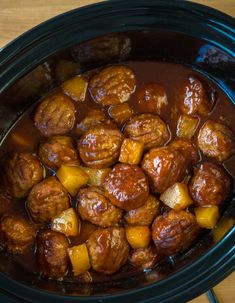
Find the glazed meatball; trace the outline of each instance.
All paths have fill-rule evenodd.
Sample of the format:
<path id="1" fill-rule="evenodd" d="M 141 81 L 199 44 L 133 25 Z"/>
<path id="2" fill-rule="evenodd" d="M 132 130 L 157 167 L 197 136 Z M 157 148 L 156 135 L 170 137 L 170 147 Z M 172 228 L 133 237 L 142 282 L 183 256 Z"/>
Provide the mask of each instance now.
<path id="1" fill-rule="evenodd" d="M 145 203 L 148 198 L 149 193 L 149 189 L 147 179 L 141 168 L 137 166 L 128 164 L 121 164 L 116 165 L 112 170 L 106 177 L 104 182 L 105 194 L 110 200 L 113 204 L 124 210 L 128 211 L 140 207 Z"/>
<path id="2" fill-rule="evenodd" d="M 198 146 L 206 156 L 215 158 L 219 161 L 223 161 L 229 158 L 235 151 L 235 144 L 234 135 L 230 129 L 225 125 L 209 120 L 201 127 L 198 137 Z"/>
<path id="3" fill-rule="evenodd" d="M 199 233 L 200 229 L 196 222 L 196 219 L 193 214 L 182 211 L 177 212 L 173 210 L 166 212 L 160 216 L 156 217 L 153 223 L 152 228 L 152 237 L 154 242 L 156 246 L 163 255 L 168 256 L 176 254 L 187 249 L 196 239 Z"/>
<path id="4" fill-rule="evenodd" d="M 113 105 L 122 103 L 128 101 L 131 95 L 135 90 L 136 85 L 136 81 L 135 76 L 133 72 L 130 68 L 123 66 L 110 66 L 100 71 L 99 73 L 92 77 L 89 83 L 89 90 L 94 101 L 103 105 Z"/>
<path id="5" fill-rule="evenodd" d="M 78 204 L 78 211 L 82 219 L 89 221 L 92 223 L 102 227 L 108 227 L 113 226 L 117 226 L 122 217 L 122 211 L 118 208 L 111 204 L 109 200 L 105 197 L 102 188 L 94 187 L 89 187 L 80 190 L 77 198 Z"/>
<path id="6" fill-rule="evenodd" d="M 54 136 L 49 138 L 48 139 L 48 140 L 41 144 L 39 150 L 39 156 L 43 164 L 52 169 L 58 169 L 61 165 L 68 164 L 79 164 L 78 155 L 72 138 L 67 136 Z"/>
<path id="7" fill-rule="evenodd" d="M 160 203 L 158 199 L 151 195 L 150 194 L 147 200 L 144 204 L 144 205 L 138 208 L 129 211 L 125 214 L 124 218 L 127 223 L 131 225 L 147 226 L 151 224 L 153 220 L 160 211 Z"/>
<path id="8" fill-rule="evenodd" d="M 196 204 L 200 206 L 205 206 L 214 205 L 221 206 L 222 204 L 228 196 L 230 192 L 231 188 L 231 180 L 228 174 L 225 169 L 221 166 L 211 163 L 207 162 L 202 164 L 197 168 L 195 169 L 194 174 L 189 186 L 190 192 Z"/>
<path id="9" fill-rule="evenodd" d="M 199 161 L 200 157 L 198 149 L 192 142 L 192 141 L 185 139 L 177 139 L 173 141 L 172 141 L 170 145 L 169 146 L 178 150 L 179 150 L 188 162 L 190 164 L 195 164 Z"/>
<path id="10" fill-rule="evenodd" d="M 40 162 L 36 156 L 30 153 L 24 152 L 26 153 L 15 153 L 6 160 L 4 167 L 4 182 L 8 190 L 12 197 L 19 198 L 25 197 L 33 186 L 39 182 L 43 179 L 44 169 Z"/>
<path id="11" fill-rule="evenodd" d="M 62 135 L 67 133 L 73 128 L 75 120 L 75 108 L 70 98 L 66 96 L 61 93 L 57 93 L 48 96 L 40 103 L 36 110 L 34 118 L 34 122 L 36 127 L 43 135 L 47 137 L 55 135 Z"/>
<path id="12" fill-rule="evenodd" d="M 81 138 L 78 143 L 78 148 L 80 156 L 83 162 L 88 166 L 96 168 L 105 168 L 110 166 L 118 161 L 121 145 L 124 138 L 123 134 L 117 129 L 111 128 L 110 127 L 96 126 L 96 127 L 89 129 Z"/>
<path id="13" fill-rule="evenodd" d="M 184 87 L 182 94 L 180 96 L 180 107 L 182 111 L 186 114 L 191 115 L 195 115 L 197 114 L 202 115 L 206 115 L 211 111 L 214 104 L 214 101 L 215 97 L 213 93 L 209 88 L 204 81 L 194 76 L 190 76 L 187 80 Z"/>
<path id="14" fill-rule="evenodd" d="M 53 218 L 53 217 L 57 215 L 64 210 L 68 209 L 70 206 L 68 194 L 66 190 L 58 180 L 54 177 L 49 177 L 33 187 L 29 194 L 28 199 L 28 208 L 32 217 L 35 222 L 46 222 Z"/>
<path id="15" fill-rule="evenodd" d="M 151 245 L 149 247 L 136 249 L 131 251 L 129 257 L 129 261 L 132 265 L 140 270 L 152 269 L 157 263 L 161 258 L 159 252 L 158 254 L 157 249 L 155 246 Z"/>
<path id="16" fill-rule="evenodd" d="M 145 155 L 142 162 L 142 168 L 147 175 L 149 179 L 151 192 L 156 193 L 161 193 L 165 191 L 165 190 L 176 182 L 182 181 L 185 175 L 188 163 L 183 154 L 178 150 L 173 148 L 167 147 L 160 148 L 156 148 L 152 149 L 147 153 Z"/>
<path id="17" fill-rule="evenodd" d="M 133 140 L 138 141 L 144 143 L 144 148 L 145 150 L 149 149 L 153 147 L 158 147 L 163 145 L 169 140 L 170 136 L 167 126 L 163 120 L 157 115 L 151 114 L 141 114 L 136 116 L 135 116 L 129 120 L 125 127 L 124 131 L 125 135 Z"/>
<path id="18" fill-rule="evenodd" d="M 87 241 L 87 245 L 89 253 L 91 265 L 94 270 L 107 274 L 112 274 L 119 270 L 121 266 L 125 264 L 128 258 L 129 250 L 129 246 L 125 236 L 125 232 L 124 228 L 111 227 L 104 229 L 99 229 L 93 233 Z"/>
<path id="19" fill-rule="evenodd" d="M 75 133 L 80 136 L 84 134 L 89 129 L 98 125 L 101 125 L 106 126 L 104 125 L 114 126 L 114 124 L 111 120 L 106 118 L 105 114 L 102 110 L 98 109 L 93 109 L 89 110 L 85 118 L 77 124 Z"/>
<path id="20" fill-rule="evenodd" d="M 155 113 L 160 115 L 163 109 L 168 105 L 167 96 L 164 88 L 160 85 L 156 83 L 152 82 L 142 85 L 137 92 L 138 108 L 140 112 L 145 113 Z"/>
<path id="21" fill-rule="evenodd" d="M 36 234 L 36 232 L 33 226 L 24 219 L 19 217 L 13 216 L 3 216 L 1 220 L 0 230 L 0 234 L 1 244 L 5 247 L 8 252 L 15 254 L 20 254 L 24 253 L 26 249 L 33 245 Z"/>
<path id="22" fill-rule="evenodd" d="M 55 278 L 59 278 L 63 277 L 66 273 L 69 259 L 68 257 L 67 250 L 69 246 L 68 240 L 67 240 L 66 236 L 61 233 L 55 231 L 47 230 L 43 230 L 38 233 L 37 238 L 37 248 L 36 255 L 40 270 L 43 275 L 47 277 Z"/>

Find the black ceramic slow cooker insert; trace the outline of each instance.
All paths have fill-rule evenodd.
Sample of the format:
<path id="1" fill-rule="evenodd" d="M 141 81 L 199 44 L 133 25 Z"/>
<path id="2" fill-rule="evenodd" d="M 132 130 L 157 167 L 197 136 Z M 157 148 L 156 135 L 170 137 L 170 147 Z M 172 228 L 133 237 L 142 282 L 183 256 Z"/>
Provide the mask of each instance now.
<path id="1" fill-rule="evenodd" d="M 104 2 L 68 12 L 41 24 L 6 46 L 0 53 L 0 135 L 2 141 L 9 129 L 25 110 L 57 83 L 53 80 L 48 87 L 40 76 L 40 66 L 53 66 L 54 62 L 59 59 L 76 60 L 76 51 L 83 42 L 86 46 L 83 50 L 87 58 L 82 64 L 83 71 L 106 64 L 111 64 L 129 60 L 155 60 L 182 64 L 202 73 L 222 89 L 235 106 L 235 19 L 208 7 L 184 1 L 146 0 L 132 1 L 118 0 Z M 127 274 L 100 284 L 77 284 L 42 280 L 26 270 L 8 256 L 0 252 L 0 302 L 21 302 L 47 303 L 58 302 L 97 302 L 128 303 L 133 302 L 156 303 L 185 302 L 201 294 L 218 283 L 234 270 L 235 260 L 234 256 L 235 230 L 233 226 L 219 243 L 214 244 L 210 233 L 205 234 L 196 245 L 185 254 L 149 272 L 132 275 Z M 110 36 L 127 40 L 126 47 L 120 51 L 111 50 L 105 58 L 92 51 L 99 40 Z M 235 218 L 235 196 L 233 192 L 223 211 L 223 217 Z M 28 85 L 30 79 L 37 79 Z"/>

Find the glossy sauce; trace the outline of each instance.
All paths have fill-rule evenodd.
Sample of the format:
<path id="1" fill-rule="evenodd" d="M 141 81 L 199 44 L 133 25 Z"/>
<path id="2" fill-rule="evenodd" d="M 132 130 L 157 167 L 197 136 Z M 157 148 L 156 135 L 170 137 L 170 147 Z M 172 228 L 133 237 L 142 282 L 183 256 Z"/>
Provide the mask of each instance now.
<path id="1" fill-rule="evenodd" d="M 132 68 L 136 76 L 137 82 L 137 89 L 142 83 L 155 82 L 163 86 L 167 94 L 168 105 L 161 115 L 164 121 L 168 124 L 171 134 L 171 141 L 176 137 L 176 127 L 177 121 L 181 113 L 178 105 L 180 92 L 189 75 L 197 74 L 197 73 L 181 65 L 168 63 L 145 61 L 147 62 L 127 62 L 126 65 Z M 22 115 L 10 130 L 1 145 L 0 152 L 0 158 L 3 159 L 8 154 L 12 152 L 37 152 L 38 147 L 40 142 L 43 138 L 39 131 L 35 127 L 33 123 L 33 118 L 35 106 Z M 235 123 L 233 123 L 235 112 L 235 108 L 231 101 L 226 96 L 216 85 L 201 75 L 198 76 L 204 79 L 208 84 L 212 90 L 216 91 L 216 102 L 212 112 L 208 116 L 201 118 L 196 132 L 192 140 L 196 143 L 198 132 L 201 127 L 208 118 L 216 120 L 228 125 L 235 134 Z M 87 91 L 85 102 L 79 104 L 75 102 L 77 123 L 86 115 L 88 108 L 98 108 L 103 106 L 95 104 Z M 37 272 L 37 266 L 35 260 L 33 251 L 28 251 L 25 255 L 14 257 L 21 265 L 31 272 Z M 90 233 L 97 228 L 90 223 L 83 223 L 81 229 L 81 233 L 80 237 L 69 239 L 72 245 L 78 244 L 84 242 L 88 238 Z M 11 209 L 11 213 L 16 213 L 28 217 L 25 208 L 25 200 L 15 200 Z M 224 165 L 233 178 L 235 177 L 235 158 L 234 156 L 224 162 Z M 139 113 L 136 109 L 136 93 L 131 95 L 129 103 L 135 113 Z M 102 281 L 107 280 L 106 276 L 96 275 L 96 281 Z M 70 201 L 74 207 L 77 205 L 75 199 Z M 71 135 L 77 138 L 74 131 L 76 127 L 76 123 Z M 117 272 L 111 279 L 116 278 L 121 274 Z M 206 158 L 201 155 L 201 160 L 205 162 Z M 47 175 L 54 174 L 49 169 Z M 209 161 L 214 161 L 211 157 Z M 125 268 L 131 269 L 126 266 Z M 93 72 L 89 72 L 91 75 Z M 70 279 L 69 277 L 64 279 Z"/>

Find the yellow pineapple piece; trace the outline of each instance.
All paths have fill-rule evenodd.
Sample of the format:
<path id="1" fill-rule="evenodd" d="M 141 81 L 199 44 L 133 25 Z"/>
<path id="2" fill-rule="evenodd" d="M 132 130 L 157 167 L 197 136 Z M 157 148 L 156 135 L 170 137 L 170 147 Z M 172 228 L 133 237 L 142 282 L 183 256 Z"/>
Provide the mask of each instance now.
<path id="1" fill-rule="evenodd" d="M 225 235 L 234 225 L 234 220 L 233 218 L 229 218 L 225 217 L 227 218 L 222 218 L 218 224 L 217 224 L 213 230 L 213 238 L 215 243 L 219 242 Z"/>
<path id="2" fill-rule="evenodd" d="M 64 92 L 65 93 L 69 96 L 76 101 L 83 102 L 85 99 L 88 83 L 87 81 L 80 76 L 76 76 L 66 81 L 62 84 L 62 88 Z"/>
<path id="3" fill-rule="evenodd" d="M 81 69 L 79 64 L 72 61 L 66 60 L 60 60 L 56 63 L 55 70 L 55 77 L 61 82 L 66 80 L 70 78 L 79 73 Z"/>
<path id="4" fill-rule="evenodd" d="M 178 137 L 187 139 L 191 139 L 193 136 L 194 135 L 199 123 L 199 119 L 197 117 L 193 117 L 185 115 L 181 115 L 178 120 L 177 125 L 177 129 L 176 133 Z"/>
<path id="5" fill-rule="evenodd" d="M 71 247 L 72 248 L 68 248 L 68 253 L 72 266 L 74 275 L 77 276 L 86 272 L 90 269 L 91 265 L 90 266 L 90 261 L 86 244 L 85 243 L 80 245 Z"/>
<path id="6" fill-rule="evenodd" d="M 151 238 L 151 232 L 149 227 L 145 226 L 129 226 L 125 228 L 127 240 L 133 249 L 144 248 L 145 248 L 149 245 Z"/>
<path id="7" fill-rule="evenodd" d="M 56 174 L 57 177 L 62 184 L 68 191 L 72 196 L 76 195 L 80 187 L 81 187 L 87 184 L 88 180 L 88 176 L 81 167 L 77 166 L 62 165 Z"/>
<path id="8" fill-rule="evenodd" d="M 161 194 L 160 199 L 164 204 L 173 209 L 177 211 L 182 210 L 186 208 L 190 205 L 194 203 L 192 199 L 189 194 L 187 185 L 183 183 L 175 183 L 167 189 Z"/>
<path id="9" fill-rule="evenodd" d="M 74 209 L 73 208 L 69 208 L 69 209 L 63 211 L 58 215 L 53 218 L 51 224 L 51 229 L 55 231 L 60 232 L 66 235 L 67 236 L 76 236 L 79 234 L 80 226 L 80 222 L 78 218 Z"/>
<path id="10" fill-rule="evenodd" d="M 97 169 L 88 167 L 82 167 L 82 168 L 85 172 L 87 175 L 89 179 L 87 184 L 91 186 L 102 186 L 104 182 L 105 177 L 106 177 L 111 170 L 110 168 Z"/>
<path id="11" fill-rule="evenodd" d="M 219 210 L 218 206 L 212 205 L 214 206 L 204 207 L 197 207 L 194 209 L 197 222 L 200 227 L 208 229 L 213 229 L 215 226 L 219 218 Z"/>
<path id="12" fill-rule="evenodd" d="M 124 163 L 135 164 L 135 165 L 139 164 L 140 161 L 143 153 L 144 148 L 144 144 L 141 142 L 135 141 L 131 139 L 126 138 L 123 142 L 121 148 L 119 159 L 120 162 Z"/>
<path id="13" fill-rule="evenodd" d="M 112 106 L 110 107 L 108 111 L 111 118 L 115 119 L 114 120 L 117 124 L 121 124 L 125 122 L 131 117 L 133 112 L 131 108 L 128 103 L 123 103 L 123 104 Z"/>

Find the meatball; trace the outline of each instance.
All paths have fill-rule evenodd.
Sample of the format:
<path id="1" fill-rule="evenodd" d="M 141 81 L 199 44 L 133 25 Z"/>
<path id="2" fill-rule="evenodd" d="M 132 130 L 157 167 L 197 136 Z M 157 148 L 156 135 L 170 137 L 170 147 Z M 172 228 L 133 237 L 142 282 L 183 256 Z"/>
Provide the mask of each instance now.
<path id="1" fill-rule="evenodd" d="M 124 218 L 127 223 L 131 225 L 147 226 L 151 224 L 153 220 L 160 211 L 160 203 L 158 199 L 151 195 L 150 194 L 146 202 L 140 207 L 129 211 L 125 214 Z"/>
<path id="2" fill-rule="evenodd" d="M 121 145 L 124 138 L 123 134 L 117 129 L 101 126 L 97 126 L 90 129 L 83 135 L 78 143 L 78 148 L 80 156 L 83 162 L 88 166 L 96 168 L 105 168 L 110 166 L 118 161 Z"/>
<path id="3" fill-rule="evenodd" d="M 28 201 L 27 205 L 31 215 L 35 222 L 46 222 L 53 218 L 64 210 L 68 209 L 70 206 L 68 194 L 66 190 L 60 182 L 54 177 L 49 177 L 33 187 L 28 196 Z"/>
<path id="4" fill-rule="evenodd" d="M 214 96 L 213 92 L 209 89 L 204 81 L 194 76 L 190 76 L 187 80 L 184 87 L 182 94 L 180 96 L 180 107 L 182 111 L 186 114 L 191 115 L 195 115 L 197 114 L 202 115 L 206 115 L 211 111 L 214 104 Z"/>
<path id="5" fill-rule="evenodd" d="M 61 93 L 57 93 L 48 96 L 40 103 L 36 110 L 34 118 L 34 122 L 36 127 L 44 136 L 48 137 L 54 135 L 60 135 L 64 134 L 68 132 L 73 128 L 75 120 L 75 108 L 72 101 L 66 96 Z"/>
<path id="6" fill-rule="evenodd" d="M 200 157 L 198 149 L 192 142 L 192 141 L 185 139 L 177 139 L 171 142 L 170 147 L 174 148 L 181 152 L 182 154 L 188 162 L 190 164 L 195 164 L 199 161 Z"/>
<path id="7" fill-rule="evenodd" d="M 129 120 L 125 127 L 124 131 L 125 135 L 134 140 L 144 143 L 145 150 L 149 149 L 153 147 L 158 147 L 163 145 L 169 140 L 170 136 L 167 126 L 163 120 L 157 115 L 151 114 L 141 114 L 136 116 L 135 116 Z"/>
<path id="8" fill-rule="evenodd" d="M 141 270 L 152 269 L 161 258 L 158 252 L 156 247 L 152 245 L 150 245 L 149 247 L 136 249 L 131 251 L 129 257 L 129 262 L 135 267 Z"/>
<path id="9" fill-rule="evenodd" d="M 153 82 L 142 85 L 140 88 L 137 92 L 138 108 L 140 112 L 145 113 L 155 113 L 160 115 L 162 111 L 167 105 L 168 104 L 167 97 L 165 90 L 162 86 L 156 83 Z"/>
<path id="10" fill-rule="evenodd" d="M 230 157 L 235 151 L 235 144 L 234 135 L 230 129 L 225 125 L 215 122 L 211 120 L 207 120 L 200 130 L 198 137 L 198 145 L 204 154 L 209 157 L 213 157 L 222 162 Z"/>
<path id="11" fill-rule="evenodd" d="M 133 72 L 130 68 L 123 66 L 110 66 L 100 71 L 99 73 L 92 77 L 89 83 L 89 90 L 94 101 L 103 105 L 113 105 L 122 103 L 128 101 L 131 95 L 135 90 L 136 85 L 136 81 L 135 76 Z"/>
<path id="12" fill-rule="evenodd" d="M 104 125 L 114 126 L 114 124 L 111 120 L 106 118 L 105 113 L 99 109 L 93 109 L 89 110 L 85 118 L 77 124 L 75 134 L 80 136 L 82 135 L 88 130 L 93 127 L 98 126 L 96 125 L 101 125 L 106 126 Z"/>
<path id="13" fill-rule="evenodd" d="M 97 187 L 89 187 L 80 190 L 78 196 L 78 211 L 82 219 L 89 221 L 92 223 L 102 227 L 108 227 L 113 226 L 117 226 L 122 217 L 122 211 L 118 208 L 111 204 L 109 200 L 105 197 L 102 189 Z"/>
<path id="14" fill-rule="evenodd" d="M 12 197 L 19 198 L 25 197 L 33 186 L 39 182 L 43 179 L 44 171 L 43 167 L 40 162 L 36 156 L 30 153 L 25 152 L 23 153 L 15 153 L 7 159 L 4 168 L 4 182 L 8 190 Z"/>
<path id="15" fill-rule="evenodd" d="M 199 168 L 196 168 L 192 179 L 189 186 L 190 192 L 196 204 L 200 206 L 205 206 L 214 205 L 221 206 L 221 205 L 229 195 L 231 188 L 231 180 L 228 174 L 225 169 L 221 166 L 211 163 L 207 162 L 200 165 Z"/>
<path id="16" fill-rule="evenodd" d="M 164 147 L 160 148 L 156 148 L 152 149 L 147 153 L 145 155 L 142 162 L 142 168 L 147 175 L 149 179 L 151 192 L 156 193 L 161 193 L 165 191 L 169 187 L 175 183 L 182 181 L 185 175 L 187 168 L 188 163 L 182 152 L 176 149 L 168 147 Z"/>
<path id="17" fill-rule="evenodd" d="M 129 250 L 129 245 L 127 241 L 125 236 L 125 232 L 124 228 L 112 227 L 104 229 L 99 229 L 93 233 L 87 241 L 87 245 L 89 253 L 91 265 L 94 270 L 107 274 L 112 274 L 119 270 L 121 266 L 125 264 L 128 258 Z"/>
<path id="18" fill-rule="evenodd" d="M 106 177 L 104 182 L 105 194 L 110 200 L 113 204 L 127 211 L 141 207 L 145 203 L 148 198 L 149 192 L 149 188 L 148 184 L 147 179 L 141 168 L 137 166 L 128 164 L 121 164 L 116 165 L 112 170 Z"/>
<path id="19" fill-rule="evenodd" d="M 67 240 L 66 236 L 61 233 L 55 231 L 47 230 L 43 230 L 38 233 L 37 238 L 37 248 L 36 255 L 37 259 L 40 269 L 41 273 L 45 276 L 55 278 L 60 278 L 66 275 L 67 268 L 69 259 L 68 257 L 67 250 L 69 246 L 68 240 Z"/>
<path id="20" fill-rule="evenodd" d="M 36 234 L 36 232 L 33 226 L 24 219 L 19 217 L 13 216 L 3 216 L 1 220 L 0 231 L 0 235 L 1 243 L 5 248 L 6 246 L 7 251 L 14 254 L 20 254 L 24 253 L 26 249 L 33 245 Z"/>
<path id="21" fill-rule="evenodd" d="M 43 164 L 52 169 L 58 169 L 61 165 L 66 164 L 79 164 L 78 155 L 72 138 L 71 137 L 63 136 L 55 136 L 48 138 L 47 141 L 41 144 L 39 150 L 39 156 Z"/>
<path id="22" fill-rule="evenodd" d="M 177 212 L 172 210 L 167 212 L 160 216 L 156 217 L 153 223 L 152 228 L 152 237 L 154 242 L 160 253 L 166 256 L 169 256 L 185 250 L 192 244 L 197 237 L 199 233 L 200 229 L 196 222 L 196 219 L 194 215 L 185 211 L 181 211 Z"/>

